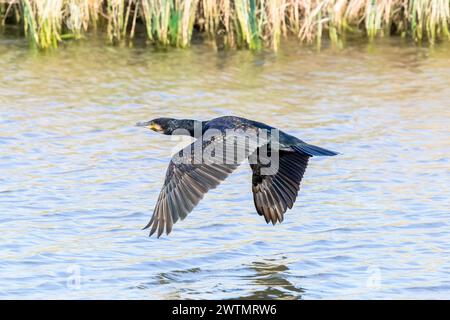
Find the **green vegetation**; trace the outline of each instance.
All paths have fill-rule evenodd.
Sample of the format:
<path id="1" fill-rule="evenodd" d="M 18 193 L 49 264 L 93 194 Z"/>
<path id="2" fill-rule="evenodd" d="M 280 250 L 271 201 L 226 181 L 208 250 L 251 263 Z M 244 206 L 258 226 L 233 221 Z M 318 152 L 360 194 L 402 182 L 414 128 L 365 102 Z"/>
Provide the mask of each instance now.
<path id="1" fill-rule="evenodd" d="M 0 0 L 0 24 L 18 24 L 32 44 L 40 48 L 57 47 L 60 42 L 68 38 L 80 38 L 86 33 L 93 30 L 104 31 L 108 41 L 114 43 L 131 41 L 135 37 L 137 28 L 142 26 L 149 41 L 162 46 L 186 47 L 190 44 L 193 30 L 206 34 L 213 44 L 223 47 L 242 47 L 256 50 L 265 47 L 278 48 L 281 37 L 293 35 L 303 42 L 321 41 L 322 37 L 327 37 L 333 42 L 337 42 L 349 35 L 365 36 L 370 39 L 381 36 L 398 35 L 411 38 L 418 42 L 425 41 L 432 43 L 439 39 L 449 39 L 450 11 L 450 0 Z"/>

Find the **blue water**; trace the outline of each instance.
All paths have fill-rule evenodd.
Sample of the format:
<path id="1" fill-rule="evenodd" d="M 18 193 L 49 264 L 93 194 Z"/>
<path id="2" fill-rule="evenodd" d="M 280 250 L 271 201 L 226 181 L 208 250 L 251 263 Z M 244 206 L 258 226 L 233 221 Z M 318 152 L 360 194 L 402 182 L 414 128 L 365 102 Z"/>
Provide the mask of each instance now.
<path id="1" fill-rule="evenodd" d="M 449 298 L 450 289 L 450 215 L 448 195 L 450 181 L 449 98 L 450 92 L 450 46 L 443 44 L 428 48 L 386 40 L 372 45 L 352 44 L 343 49 L 325 48 L 318 52 L 313 48 L 286 45 L 279 53 L 253 53 L 242 51 L 218 52 L 198 44 L 191 49 L 156 52 L 148 48 L 115 48 L 87 41 L 44 54 L 31 52 L 22 41 L 2 38 L 0 48 L 0 298 L 128 299 L 278 298 L 282 299 Z M 281 225 L 270 226 L 255 212 L 251 191 L 251 171 L 245 164 L 218 188 L 208 193 L 186 220 L 177 223 L 169 237 L 151 238 L 141 229 L 150 219 L 172 153 L 188 141 L 175 140 L 134 126 L 136 122 L 162 116 L 207 120 L 227 113 L 266 122 L 311 143 L 342 153 L 336 157 L 311 158 L 298 200 Z"/>

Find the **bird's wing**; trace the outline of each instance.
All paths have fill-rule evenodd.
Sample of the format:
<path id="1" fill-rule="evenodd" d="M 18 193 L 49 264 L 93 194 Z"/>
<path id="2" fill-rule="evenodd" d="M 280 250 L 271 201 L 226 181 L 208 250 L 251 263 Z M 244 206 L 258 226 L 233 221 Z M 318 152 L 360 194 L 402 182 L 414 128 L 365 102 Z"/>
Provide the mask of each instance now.
<path id="1" fill-rule="evenodd" d="M 280 151 L 279 153 L 279 161 L 278 170 L 272 175 L 265 175 L 261 174 L 261 170 L 264 166 L 260 164 L 250 164 L 253 172 L 252 181 L 252 188 L 255 206 L 259 215 L 263 215 L 267 223 L 271 222 L 274 224 L 278 221 L 283 222 L 283 214 L 286 212 L 287 208 L 291 209 L 295 201 L 300 188 L 300 183 L 303 177 L 310 156 L 302 152 Z"/>
<path id="2" fill-rule="evenodd" d="M 151 220 L 143 229 L 150 228 L 150 236 L 158 230 L 158 238 L 166 229 L 166 234 L 170 234 L 173 224 L 180 218 L 182 221 L 193 209 L 208 191 L 218 186 L 231 173 L 235 170 L 244 159 L 256 149 L 258 145 L 258 141 L 235 141 L 232 135 L 226 135 L 207 139 L 200 139 L 183 149 L 172 158 L 167 170 L 165 182 L 158 198 Z M 231 145 L 234 151 L 233 160 L 227 159 L 223 161 L 219 158 L 213 158 L 218 156 L 219 151 L 226 150 L 230 150 Z"/>

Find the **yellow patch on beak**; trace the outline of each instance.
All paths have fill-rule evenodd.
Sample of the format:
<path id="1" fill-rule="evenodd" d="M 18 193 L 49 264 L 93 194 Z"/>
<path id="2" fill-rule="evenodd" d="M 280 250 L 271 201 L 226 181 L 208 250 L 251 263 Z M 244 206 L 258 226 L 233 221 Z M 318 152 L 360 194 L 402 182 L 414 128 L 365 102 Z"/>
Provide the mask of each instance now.
<path id="1" fill-rule="evenodd" d="M 149 125 L 149 128 L 154 131 L 158 132 L 162 132 L 163 130 L 161 126 L 155 123 L 153 123 Z"/>

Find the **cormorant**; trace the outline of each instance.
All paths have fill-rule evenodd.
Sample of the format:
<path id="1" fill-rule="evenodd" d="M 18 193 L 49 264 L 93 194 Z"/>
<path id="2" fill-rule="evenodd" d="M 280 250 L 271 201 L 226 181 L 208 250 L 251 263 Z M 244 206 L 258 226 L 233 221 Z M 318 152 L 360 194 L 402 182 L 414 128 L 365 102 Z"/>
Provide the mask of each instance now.
<path id="1" fill-rule="evenodd" d="M 254 202 L 258 214 L 264 216 L 267 223 L 282 222 L 287 208 L 291 209 L 296 199 L 309 158 L 313 156 L 335 156 L 336 152 L 312 145 L 266 124 L 234 116 L 225 116 L 206 121 L 185 119 L 159 118 L 136 124 L 166 135 L 188 135 L 197 139 L 192 144 L 181 150 L 172 157 L 167 170 L 165 181 L 159 196 L 151 220 L 143 229 L 151 227 L 150 236 L 157 231 L 158 238 L 166 229 L 166 235 L 171 232 L 173 224 L 179 219 L 183 220 L 193 209 L 208 191 L 216 187 L 247 158 L 253 171 L 252 186 Z"/>

